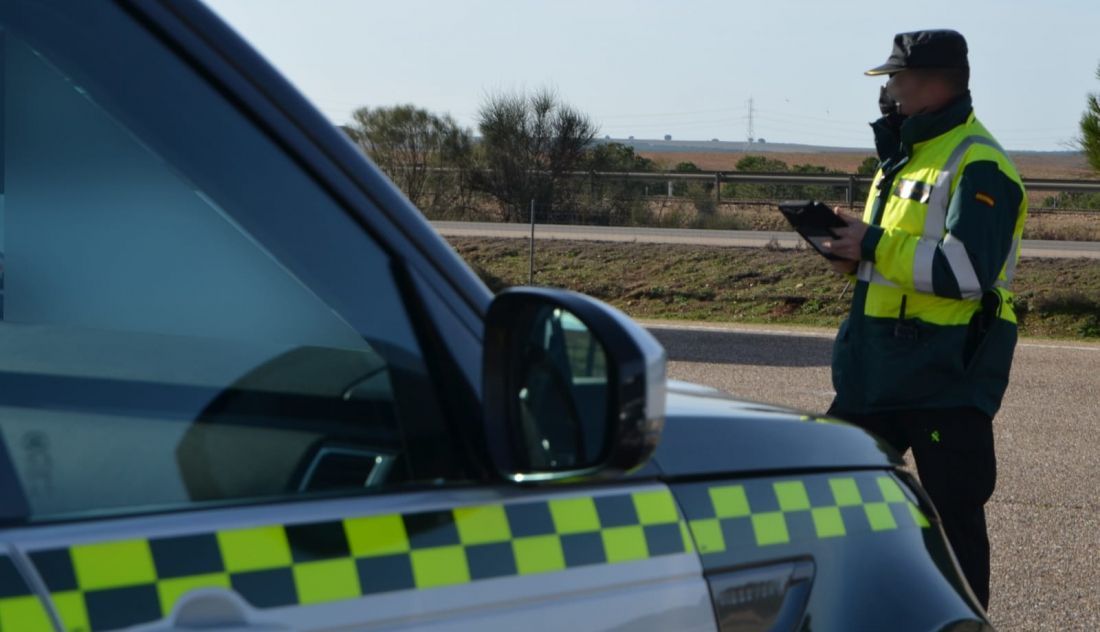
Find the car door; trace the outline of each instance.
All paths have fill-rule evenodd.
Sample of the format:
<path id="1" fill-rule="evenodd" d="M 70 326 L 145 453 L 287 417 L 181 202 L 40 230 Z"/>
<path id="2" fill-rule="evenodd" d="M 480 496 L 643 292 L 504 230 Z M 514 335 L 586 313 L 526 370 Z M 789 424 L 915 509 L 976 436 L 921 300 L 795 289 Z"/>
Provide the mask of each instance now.
<path id="1" fill-rule="evenodd" d="M 280 103 L 251 107 L 192 52 L 185 54 L 145 17 L 116 4 L 20 0 L 0 6 L 3 81 L 0 228 L 4 260 L 0 344 L 0 542 L 0 630 L 233 629 L 561 629 L 714 629 L 708 593 L 685 521 L 666 486 L 644 478 L 586 486 L 522 487 L 500 483 L 478 449 L 477 373 L 457 350 L 477 351 L 480 331 L 446 276 L 415 265 L 414 238 L 383 216 L 404 211 L 377 206 L 391 191 L 343 192 L 339 169 L 367 169 L 362 163 L 335 166 L 291 143 L 263 121 Z M 570 322 L 571 337 L 583 335 L 583 324 Z"/>

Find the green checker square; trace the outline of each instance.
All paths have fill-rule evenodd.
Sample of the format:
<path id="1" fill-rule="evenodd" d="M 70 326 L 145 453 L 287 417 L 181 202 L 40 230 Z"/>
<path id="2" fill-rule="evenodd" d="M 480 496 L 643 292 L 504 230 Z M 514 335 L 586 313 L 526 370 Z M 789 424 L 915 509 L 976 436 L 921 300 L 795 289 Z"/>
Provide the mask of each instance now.
<path id="1" fill-rule="evenodd" d="M 53 624 L 44 606 L 37 596 L 29 595 L 17 597 L 0 599 L 0 631 L 17 631 L 21 632 L 50 631 L 54 629 Z"/>
<path id="2" fill-rule="evenodd" d="M 463 546 L 446 546 L 414 550 L 410 553 L 416 587 L 420 589 L 470 583 L 470 574 Z"/>
<path id="3" fill-rule="evenodd" d="M 722 532 L 720 520 L 716 519 L 705 519 L 690 521 L 690 528 L 693 535 L 700 554 L 716 553 L 726 551 L 726 546 Z"/>
<path id="4" fill-rule="evenodd" d="M 907 502 L 907 499 L 903 491 L 896 481 L 889 477 L 883 476 L 877 478 L 877 483 L 885 502 L 891 503 L 896 502 Z"/>
<path id="5" fill-rule="evenodd" d="M 193 590 L 205 588 L 224 588 L 228 589 L 231 587 L 229 575 L 221 573 L 192 576 L 162 580 L 157 583 L 157 590 L 162 612 L 166 616 L 171 613 L 173 608 L 180 598 Z M 70 625 L 69 629 L 73 629 Z"/>
<path id="6" fill-rule="evenodd" d="M 888 503 L 868 503 L 863 506 L 872 530 L 877 531 L 892 530 L 898 528 Z"/>
<path id="7" fill-rule="evenodd" d="M 70 551 L 79 588 L 83 591 L 131 586 L 154 583 L 157 578 L 150 548 L 146 540 L 129 540 L 123 541 L 74 546 Z"/>
<path id="8" fill-rule="evenodd" d="M 800 481 L 785 481 L 773 483 L 773 488 L 781 510 L 785 512 L 789 511 L 808 510 L 811 506 L 804 484 Z"/>
<path id="9" fill-rule="evenodd" d="M 566 566 L 560 538 L 556 535 L 517 538 L 512 544 L 517 570 L 520 575 L 525 575 L 564 570 Z"/>
<path id="10" fill-rule="evenodd" d="M 648 492 L 640 492 L 632 494 L 636 510 L 639 518 L 640 524 L 645 525 L 664 524 L 678 522 L 679 516 L 675 502 L 671 493 L 667 490 L 656 490 Z"/>
<path id="11" fill-rule="evenodd" d="M 506 542 L 511 539 L 511 532 L 504 508 L 500 505 L 485 505 L 481 506 L 457 508 L 453 510 L 457 528 L 462 544 L 467 545 Z"/>
<path id="12" fill-rule="evenodd" d="M 930 528 L 930 522 L 918 506 L 911 502 L 909 502 L 908 507 L 915 524 L 921 528 Z"/>
<path id="13" fill-rule="evenodd" d="M 812 517 L 816 532 L 818 538 L 825 538 L 842 536 L 846 535 L 846 530 L 839 507 L 822 507 L 812 509 Z"/>
<path id="14" fill-rule="evenodd" d="M 593 497 L 579 497 L 566 499 L 557 499 L 549 501 L 549 506 L 556 533 L 560 535 L 600 531 L 600 523 L 598 514 Z"/>
<path id="15" fill-rule="evenodd" d="M 608 562 L 613 563 L 647 559 L 649 554 L 643 527 L 639 526 L 626 526 L 604 529 L 601 534 Z"/>
<path id="16" fill-rule="evenodd" d="M 83 593 L 77 590 L 54 593 L 50 595 L 54 605 L 65 629 L 70 631 L 85 630 L 91 629 L 85 604 Z M 0 625 L 0 631 L 10 629 Z"/>
<path id="17" fill-rule="evenodd" d="M 750 515 L 750 507 L 743 485 L 729 485 L 709 488 L 709 493 L 717 518 L 745 517 Z"/>
<path id="18" fill-rule="evenodd" d="M 291 565 L 292 559 L 285 531 L 281 525 L 270 526 L 221 531 L 216 533 L 226 572 L 241 572 L 286 567 Z"/>
<path id="19" fill-rule="evenodd" d="M 359 578 L 354 559 L 345 558 L 297 564 L 293 568 L 293 575 L 300 602 L 302 605 L 352 599 L 361 597 Z"/>
<path id="20" fill-rule="evenodd" d="M 838 478 L 829 480 L 830 487 L 837 505 L 842 507 L 847 506 L 858 506 L 863 504 L 862 498 L 855 480 L 851 478 Z"/>
<path id="21" fill-rule="evenodd" d="M 752 524 L 757 545 L 764 546 L 789 543 L 789 535 L 783 512 L 766 512 L 752 515 Z"/>
<path id="22" fill-rule="evenodd" d="M 408 553 L 410 547 L 402 515 L 397 514 L 353 518 L 343 520 L 351 554 L 356 557 L 370 557 L 403 553 Z"/>

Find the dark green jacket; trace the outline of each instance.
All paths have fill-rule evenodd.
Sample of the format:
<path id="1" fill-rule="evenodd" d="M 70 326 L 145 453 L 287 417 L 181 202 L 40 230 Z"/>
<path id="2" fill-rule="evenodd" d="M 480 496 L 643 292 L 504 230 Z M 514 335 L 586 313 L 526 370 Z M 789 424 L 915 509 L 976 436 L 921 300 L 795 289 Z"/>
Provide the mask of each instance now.
<path id="1" fill-rule="evenodd" d="M 1007 385 L 1016 338 L 1016 320 L 1004 274 L 1008 267 L 1010 282 L 1027 208 L 1018 174 L 1001 150 L 986 147 L 982 158 L 961 161 L 951 187 L 942 239 L 929 259 L 929 285 L 922 292 L 892 288 L 890 296 L 901 297 L 896 313 L 882 314 L 882 299 L 869 308 L 868 297 L 873 280 L 861 277 L 854 290 L 850 315 L 841 328 L 834 348 L 833 381 L 837 394 L 833 410 L 839 414 L 865 414 L 889 411 L 974 406 L 993 417 L 999 408 Z M 931 186 L 913 186 L 913 179 L 930 178 L 927 167 L 917 168 L 932 156 L 951 152 L 962 132 L 979 125 L 973 117 L 969 94 L 937 112 L 904 119 L 884 118 L 872 124 L 881 165 L 863 217 L 871 225 L 861 245 L 863 260 L 877 266 L 892 262 L 875 261 L 893 250 L 882 247 L 884 210 L 891 204 L 890 228 L 898 231 L 898 209 L 922 214 Z M 910 306 L 933 302 L 966 317 L 960 322 L 938 322 L 933 317 L 906 311 L 906 302 Z M 965 242 L 968 275 L 961 275 L 950 259 L 950 241 Z"/>

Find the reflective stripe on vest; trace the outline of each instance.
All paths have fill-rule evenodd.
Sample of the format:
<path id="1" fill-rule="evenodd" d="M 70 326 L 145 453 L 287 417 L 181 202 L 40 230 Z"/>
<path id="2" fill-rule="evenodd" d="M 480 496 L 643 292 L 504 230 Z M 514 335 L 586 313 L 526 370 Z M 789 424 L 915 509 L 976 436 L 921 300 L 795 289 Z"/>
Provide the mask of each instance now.
<path id="1" fill-rule="evenodd" d="M 982 289 L 965 244 L 951 233 L 944 236 L 952 183 L 956 171 L 969 148 L 975 145 L 986 145 L 1004 153 L 1003 148 L 993 139 L 978 135 L 971 135 L 964 138 L 953 150 L 929 191 L 926 185 L 903 179 L 898 186 L 898 196 L 902 198 L 928 202 L 922 234 L 915 251 L 913 266 L 913 284 L 917 291 L 934 294 L 933 279 L 933 267 L 935 256 L 942 239 L 942 250 L 959 287 L 962 299 L 979 299 L 982 294 Z M 1021 240 L 1016 238 L 1002 267 L 1005 272 L 1005 280 L 998 279 L 995 283 L 996 287 L 1008 290 L 1013 279 Z M 864 261 L 859 265 L 857 277 L 861 281 L 891 287 L 899 287 L 878 272 L 873 263 Z"/>

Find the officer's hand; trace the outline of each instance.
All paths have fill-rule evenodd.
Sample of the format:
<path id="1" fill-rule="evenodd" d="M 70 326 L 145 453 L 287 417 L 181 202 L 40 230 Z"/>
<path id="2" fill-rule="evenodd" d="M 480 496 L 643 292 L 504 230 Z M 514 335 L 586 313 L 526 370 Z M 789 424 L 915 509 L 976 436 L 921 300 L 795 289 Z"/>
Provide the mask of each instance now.
<path id="1" fill-rule="evenodd" d="M 824 242 L 824 246 L 833 254 L 842 258 L 856 262 L 861 259 L 861 243 L 868 229 L 868 225 L 858 219 L 848 217 L 838 211 L 837 214 L 848 226 L 832 230 L 839 238 Z"/>
<path id="2" fill-rule="evenodd" d="M 830 264 L 834 271 L 839 274 L 844 275 L 854 274 L 858 266 L 858 262 L 850 260 L 830 260 Z"/>

